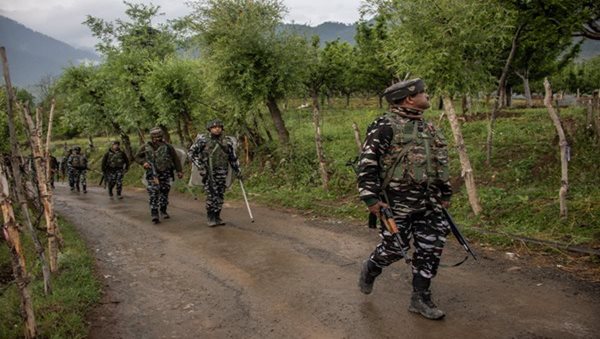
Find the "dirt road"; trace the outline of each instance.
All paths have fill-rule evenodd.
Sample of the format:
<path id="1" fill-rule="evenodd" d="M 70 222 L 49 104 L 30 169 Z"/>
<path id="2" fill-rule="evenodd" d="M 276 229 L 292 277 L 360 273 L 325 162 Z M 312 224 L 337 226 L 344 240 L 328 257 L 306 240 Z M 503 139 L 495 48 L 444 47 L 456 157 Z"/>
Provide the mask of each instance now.
<path id="1" fill-rule="evenodd" d="M 442 269 L 433 284 L 435 299 L 447 315 L 443 321 L 430 321 L 407 311 L 410 294 L 410 272 L 406 265 L 399 263 L 385 270 L 376 283 L 373 294 L 366 296 L 359 292 L 356 284 L 361 263 L 378 242 L 377 233 L 366 228 L 333 220 L 308 220 L 299 215 L 254 206 L 256 222 L 251 224 L 242 203 L 226 203 L 223 214 L 228 225 L 211 229 L 206 226 L 203 202 L 180 196 L 173 197 L 169 208 L 172 218 L 154 226 L 150 221 L 146 193 L 142 190 L 126 190 L 124 200 L 111 200 L 99 188 L 92 188 L 87 195 L 71 193 L 62 185 L 57 188 L 57 209 L 61 216 L 74 223 L 96 256 L 99 274 L 104 281 L 105 293 L 101 303 L 91 314 L 91 338 L 544 338 L 597 338 L 600 332 L 600 286 L 576 281 L 557 270 L 532 267 L 522 260 L 511 261 L 501 252 L 479 250 L 481 258 L 479 264 L 471 260 L 458 268 Z M 451 238 L 443 261 L 458 260 L 463 254 Z"/>

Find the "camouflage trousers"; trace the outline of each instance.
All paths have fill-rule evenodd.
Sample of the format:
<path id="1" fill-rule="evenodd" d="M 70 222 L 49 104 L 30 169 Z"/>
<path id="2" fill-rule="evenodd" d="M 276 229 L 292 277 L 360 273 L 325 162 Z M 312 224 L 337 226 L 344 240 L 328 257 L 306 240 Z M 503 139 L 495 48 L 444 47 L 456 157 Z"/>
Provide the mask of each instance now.
<path id="1" fill-rule="evenodd" d="M 224 195 L 226 188 L 226 180 L 228 172 L 228 168 L 214 168 L 212 172 L 212 180 L 206 176 L 204 183 L 204 188 L 207 194 L 206 201 L 206 208 L 207 212 L 211 212 L 218 213 L 221 211 L 224 200 Z"/>
<path id="2" fill-rule="evenodd" d="M 169 202 L 168 198 L 171 186 L 172 173 L 169 169 L 169 171 L 157 171 L 158 183 L 157 185 L 154 181 L 154 178 L 151 171 L 146 171 L 146 179 L 148 183 L 147 188 L 149 195 L 149 203 L 152 216 L 153 215 L 157 215 L 159 210 L 166 211 Z"/>
<path id="3" fill-rule="evenodd" d="M 86 176 L 87 171 L 74 168 L 69 168 L 68 171 L 69 185 L 71 189 L 75 188 L 76 186 L 79 190 L 80 184 L 85 187 L 86 185 L 87 187 L 87 174 Z"/>
<path id="4" fill-rule="evenodd" d="M 123 182 L 124 170 L 122 169 L 108 169 L 105 174 L 105 179 L 107 183 L 109 194 L 112 196 L 113 189 L 116 185 L 116 191 L 117 195 L 121 195 Z"/>
<path id="5" fill-rule="evenodd" d="M 370 260 L 379 267 L 385 267 L 403 258 L 400 245 L 406 254 L 410 248 L 410 239 L 415 247 L 412 258 L 412 271 L 414 275 L 419 275 L 430 280 L 436 275 L 446 238 L 450 230 L 450 226 L 443 216 L 441 207 L 435 199 L 417 191 L 408 191 L 406 192 L 397 192 L 389 197 L 391 201 L 390 205 L 402 239 L 402 244 L 397 243 L 391 233 L 381 226 L 381 235 L 382 240 L 370 256 Z"/>

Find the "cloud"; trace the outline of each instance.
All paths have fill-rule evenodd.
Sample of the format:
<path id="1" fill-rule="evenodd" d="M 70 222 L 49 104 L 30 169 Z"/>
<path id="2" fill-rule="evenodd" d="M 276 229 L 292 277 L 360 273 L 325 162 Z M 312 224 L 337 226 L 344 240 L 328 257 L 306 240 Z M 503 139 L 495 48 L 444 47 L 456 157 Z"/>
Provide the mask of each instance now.
<path id="1" fill-rule="evenodd" d="M 82 24 L 88 14 L 110 21 L 124 17 L 125 6 L 121 0 L 21 0 L 6 2 L 0 10 L 0 14 L 15 20 L 32 29 L 77 47 L 92 48 L 97 41 L 86 26 Z M 316 25 L 326 21 L 332 21 L 350 23 L 358 20 L 358 8 L 361 0 L 283 0 L 284 4 L 289 9 L 284 21 Z M 189 13 L 190 9 L 183 1 L 156 0 L 151 3 L 160 6 L 165 19 L 169 19 L 183 16 Z M 135 3 L 150 3 L 150 1 L 131 1 Z"/>

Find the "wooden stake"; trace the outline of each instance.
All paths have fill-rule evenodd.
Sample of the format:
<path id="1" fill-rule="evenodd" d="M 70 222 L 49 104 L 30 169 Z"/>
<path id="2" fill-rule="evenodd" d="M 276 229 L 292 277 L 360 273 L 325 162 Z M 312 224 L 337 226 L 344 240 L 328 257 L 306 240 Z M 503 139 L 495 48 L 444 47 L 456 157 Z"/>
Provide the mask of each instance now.
<path id="1" fill-rule="evenodd" d="M 12 263 L 13 273 L 18 288 L 21 295 L 21 309 L 25 324 L 24 334 L 25 338 L 34 338 L 37 334 L 36 324 L 31 293 L 29 286 L 29 279 L 26 270 L 26 264 L 21 245 L 18 225 L 15 219 L 13 207 L 9 195 L 10 190 L 7 177 L 4 166 L 0 165 L 0 209 L 1 207 L 4 223 L 2 229 L 2 233 L 9 248 Z"/>
<path id="2" fill-rule="evenodd" d="M 362 145 L 361 141 L 359 128 L 355 122 L 354 123 L 353 121 L 352 126 L 354 133 L 355 142 L 357 146 L 358 150 L 359 155 L 360 154 L 362 150 Z"/>
<path id="3" fill-rule="evenodd" d="M 568 149 L 569 147 L 560 119 L 556 110 L 552 105 L 552 95 L 553 97 L 551 86 L 547 78 L 544 78 L 544 84 L 545 92 L 544 103 L 554 124 L 559 138 L 559 142 L 561 163 L 561 186 L 559 190 L 560 213 L 560 217 L 564 219 L 568 216 L 567 200 L 567 195 L 569 186 L 568 181 Z"/>

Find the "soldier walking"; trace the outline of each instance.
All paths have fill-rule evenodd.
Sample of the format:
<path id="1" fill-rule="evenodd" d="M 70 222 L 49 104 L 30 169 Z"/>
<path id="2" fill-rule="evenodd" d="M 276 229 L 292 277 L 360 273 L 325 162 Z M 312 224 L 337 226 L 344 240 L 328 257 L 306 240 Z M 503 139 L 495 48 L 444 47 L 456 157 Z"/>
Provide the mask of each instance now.
<path id="1" fill-rule="evenodd" d="M 87 183 L 86 179 L 87 165 L 87 159 L 85 155 L 81 153 L 81 147 L 75 146 L 72 151 L 67 160 L 67 171 L 69 179 L 69 183 L 71 191 L 77 190 L 77 192 L 80 192 L 80 184 L 83 189 L 83 193 L 87 193 Z"/>
<path id="2" fill-rule="evenodd" d="M 176 171 L 179 179 L 183 177 L 182 167 L 178 157 L 173 146 L 163 141 L 163 132 L 159 127 L 155 127 L 150 131 L 151 141 L 143 145 L 135 157 L 136 162 L 143 166 L 146 171 L 145 176 L 147 183 L 147 190 L 149 194 L 149 202 L 152 221 L 155 225 L 160 222 L 159 216 L 159 212 L 165 220 L 171 217 L 167 212 L 168 198 L 171 186 L 171 180 L 174 179 L 174 171 Z"/>
<path id="3" fill-rule="evenodd" d="M 226 187 L 226 180 L 230 166 L 238 179 L 242 179 L 239 163 L 235 151 L 235 138 L 223 135 L 223 122 L 219 119 L 215 119 L 207 123 L 206 127 L 210 134 L 199 134 L 188 152 L 188 156 L 193 164 L 198 167 L 204 186 L 207 195 L 206 202 L 206 207 L 208 222 L 208 226 L 212 227 L 220 225 L 225 225 L 220 215 L 224 200 L 224 194 Z"/>
<path id="4" fill-rule="evenodd" d="M 129 160 L 127 156 L 120 148 L 120 141 L 113 141 L 111 147 L 103 157 L 101 166 L 104 177 L 108 185 L 108 192 L 110 197 L 113 198 L 113 190 L 116 185 L 116 193 L 118 199 L 122 199 L 122 188 L 124 173 L 128 171 L 129 167 Z"/>
<path id="5" fill-rule="evenodd" d="M 411 261 L 413 278 L 412 283 L 413 289 L 409 311 L 420 314 L 429 319 L 441 319 L 446 314 L 433 303 L 430 287 L 431 280 L 436 275 L 442 252 L 450 227 L 443 215 L 442 207 L 448 207 L 452 192 L 449 177 L 447 144 L 441 133 L 429 122 L 424 120 L 423 112 L 430 107 L 429 97 L 425 91 L 425 83 L 420 79 L 414 79 L 395 84 L 385 90 L 384 95 L 390 106 L 390 112 L 374 121 L 369 127 L 359 160 L 358 185 L 360 198 L 366 203 L 370 212 L 379 216 L 382 208 L 391 208 L 403 243 L 396 242 L 392 234 L 382 226 L 381 235 L 382 241 L 363 264 L 359 280 L 359 286 L 362 293 L 370 295 L 376 277 L 382 273 L 383 268 L 401 259 L 410 247 L 409 242 L 412 238 L 414 249 Z"/>

